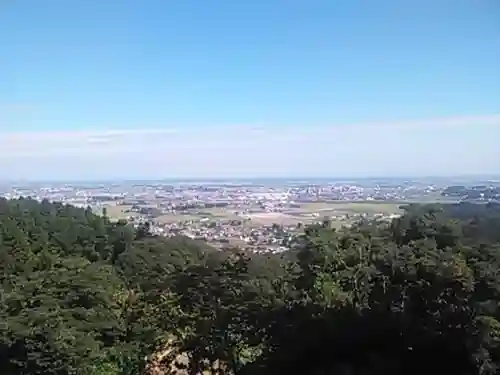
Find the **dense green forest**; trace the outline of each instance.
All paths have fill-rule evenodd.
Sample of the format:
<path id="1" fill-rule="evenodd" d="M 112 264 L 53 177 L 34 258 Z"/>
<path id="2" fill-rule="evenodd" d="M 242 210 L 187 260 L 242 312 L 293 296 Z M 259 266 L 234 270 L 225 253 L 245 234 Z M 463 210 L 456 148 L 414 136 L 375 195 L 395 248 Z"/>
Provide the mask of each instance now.
<path id="1" fill-rule="evenodd" d="M 280 256 L 243 254 L 236 251 L 222 252 L 183 237 L 172 238 L 152 237 L 146 225 L 135 229 L 123 222 L 114 223 L 87 210 L 61 204 L 20 199 L 0 201 L 0 254 L 1 280 L 0 299 L 0 373 L 10 375 L 52 374 L 117 375 L 177 373 L 182 374 L 272 374 L 399 375 L 432 373 L 461 375 L 498 374 L 500 365 L 500 205 L 459 204 L 455 205 L 407 206 L 405 215 L 391 223 L 361 222 L 348 229 L 333 230 L 327 221 L 307 228 L 292 250 Z"/>

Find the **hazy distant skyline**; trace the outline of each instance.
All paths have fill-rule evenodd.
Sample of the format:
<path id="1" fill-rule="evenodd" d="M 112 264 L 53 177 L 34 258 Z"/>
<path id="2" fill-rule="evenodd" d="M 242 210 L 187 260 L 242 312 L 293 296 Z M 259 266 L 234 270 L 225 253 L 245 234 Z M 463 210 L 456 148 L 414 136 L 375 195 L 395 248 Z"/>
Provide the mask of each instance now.
<path id="1" fill-rule="evenodd" d="M 416 176 L 500 174 L 500 77 L 497 64 L 500 59 L 500 2 L 491 0 L 479 1 L 424 0 L 403 6 L 400 0 L 388 0 L 379 5 L 367 0 L 257 0 L 249 2 L 210 1 L 118 0 L 75 2 L 56 0 L 33 2 L 20 0 L 0 2 L 0 42 L 2 49 L 0 76 L 0 166 L 3 179 L 72 180 L 191 178 Z"/>

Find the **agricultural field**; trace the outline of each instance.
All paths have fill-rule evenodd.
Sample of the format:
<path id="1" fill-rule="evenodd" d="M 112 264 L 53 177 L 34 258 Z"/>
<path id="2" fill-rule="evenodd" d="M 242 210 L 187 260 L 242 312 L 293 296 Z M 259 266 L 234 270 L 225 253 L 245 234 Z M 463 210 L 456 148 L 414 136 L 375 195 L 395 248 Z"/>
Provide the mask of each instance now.
<path id="1" fill-rule="evenodd" d="M 257 227 L 271 225 L 275 223 L 285 226 L 301 224 L 307 224 L 320 221 L 325 217 L 332 218 L 332 225 L 336 225 L 341 226 L 347 224 L 360 215 L 365 214 L 369 216 L 380 215 L 386 216 L 402 213 L 400 206 L 405 204 L 399 203 L 375 202 L 312 202 L 302 204 L 300 208 L 296 208 L 280 213 L 272 213 L 268 212 L 256 213 L 245 215 L 236 215 L 233 209 L 222 208 L 218 207 L 199 210 L 192 210 L 182 213 L 175 214 L 171 213 L 158 216 L 153 220 L 160 224 L 169 224 L 177 222 L 194 221 L 199 221 L 204 218 L 220 221 L 242 220 L 245 226 Z M 139 215 L 134 212 L 128 212 L 133 206 L 121 205 L 110 205 L 103 206 L 107 209 L 107 216 L 114 220 L 125 219 Z M 102 209 L 98 209 L 95 213 L 102 214 Z"/>
<path id="2" fill-rule="evenodd" d="M 204 216 L 191 214 L 166 214 L 154 218 L 154 222 L 161 224 L 170 224 L 178 222 L 191 221 L 197 221 L 201 220 Z"/>
<path id="3" fill-rule="evenodd" d="M 327 216 L 329 215 L 362 214 L 373 215 L 378 214 L 389 215 L 402 213 L 402 209 L 399 207 L 404 204 L 398 203 L 374 202 L 313 202 L 302 205 L 300 209 L 297 209 L 297 212 L 310 213 L 316 213 Z"/>
<path id="4" fill-rule="evenodd" d="M 203 217 L 207 217 L 215 219 L 224 220 L 237 220 L 242 218 L 234 213 L 234 209 L 230 209 L 217 207 L 215 208 L 206 208 L 199 212 L 198 215 L 202 215 Z"/>
<path id="5" fill-rule="evenodd" d="M 332 223 L 341 226 L 348 223 L 360 215 L 365 214 L 369 216 L 381 215 L 386 216 L 402 213 L 401 204 L 397 203 L 375 202 L 313 202 L 303 204 L 300 208 L 292 209 L 282 213 L 256 213 L 245 216 L 251 219 L 249 223 L 253 226 L 277 224 L 286 225 L 294 225 L 300 223 L 307 224 L 320 221 L 325 217 L 329 217 L 333 219 Z"/>
<path id="6" fill-rule="evenodd" d="M 318 217 L 302 215 L 294 215 L 283 213 L 264 213 L 260 214 L 251 214 L 246 217 L 251 219 L 245 222 L 244 226 L 257 227 L 264 226 L 268 226 L 274 224 L 278 224 L 284 226 L 291 226 L 301 224 L 306 225 L 315 223 L 323 220 L 323 216 Z M 349 222 L 345 220 L 338 219 L 332 221 L 331 226 L 340 228 Z"/>
<path id="7" fill-rule="evenodd" d="M 297 224 L 300 222 L 304 222 L 303 218 L 296 216 L 280 213 L 255 213 L 253 214 L 245 215 L 245 218 L 251 219 L 247 224 L 251 226 L 262 226 L 275 224 L 284 225 L 284 226 Z"/>
<path id="8" fill-rule="evenodd" d="M 125 205 L 103 205 L 103 207 L 98 209 L 94 211 L 96 214 L 101 215 L 103 214 L 103 209 L 105 208 L 107 212 L 107 216 L 111 219 L 114 220 L 129 219 L 127 218 L 132 217 L 138 216 L 138 214 L 134 212 L 126 212 L 129 211 L 132 207 L 133 206 Z"/>
<path id="9" fill-rule="evenodd" d="M 187 213 L 173 214 L 167 214 L 154 218 L 156 222 L 164 224 L 191 220 L 196 221 L 206 218 L 225 221 L 234 220 L 243 220 L 246 226 L 256 227 L 277 224 L 286 226 L 295 225 L 299 223 L 308 224 L 319 221 L 326 217 L 332 218 L 332 224 L 340 226 L 347 224 L 354 218 L 362 214 L 373 216 L 378 214 L 386 216 L 401 213 L 400 204 L 380 202 L 314 202 L 304 204 L 299 208 L 290 210 L 282 213 L 270 212 L 255 213 L 240 216 L 235 214 L 233 209 L 219 208 L 204 209 L 200 211 L 192 211 Z"/>
<path id="10" fill-rule="evenodd" d="M 159 223 L 166 224 L 177 222 L 186 221 L 198 221 L 204 218 L 207 218 L 211 220 L 241 220 L 241 217 L 237 216 L 230 210 L 222 208 L 209 208 L 211 209 L 193 210 L 185 213 L 171 214 L 167 214 L 156 217 L 154 221 Z"/>

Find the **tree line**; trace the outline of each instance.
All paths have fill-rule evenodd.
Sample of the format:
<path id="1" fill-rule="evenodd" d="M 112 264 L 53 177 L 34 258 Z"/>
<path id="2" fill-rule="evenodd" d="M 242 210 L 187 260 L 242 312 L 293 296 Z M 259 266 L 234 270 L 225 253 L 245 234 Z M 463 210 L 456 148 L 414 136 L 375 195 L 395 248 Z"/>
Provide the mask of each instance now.
<path id="1" fill-rule="evenodd" d="M 8 200 L 0 199 L 0 368 L 3 375 L 51 374 L 62 375 L 202 374 L 288 374 L 292 372 L 312 374 L 358 375 L 444 373 L 469 375 L 498 374 L 500 362 L 500 204 L 408 205 L 403 216 L 388 223 L 364 221 L 340 230 L 332 229 L 328 221 L 306 227 L 290 251 L 280 255 L 247 254 L 237 250 L 219 251 L 204 243 L 181 237 L 167 238 L 152 236 L 146 224 L 135 229 L 125 222 L 113 222 L 84 209 L 58 203 L 28 199 Z"/>
<path id="2" fill-rule="evenodd" d="M 473 201 L 477 200 L 488 201 L 493 201 L 500 202 L 500 186 L 487 186 L 483 185 L 468 187 L 461 185 L 453 185 L 455 186 L 450 186 L 443 190 L 441 194 L 442 196 L 458 198 L 465 201 L 466 200 Z"/>

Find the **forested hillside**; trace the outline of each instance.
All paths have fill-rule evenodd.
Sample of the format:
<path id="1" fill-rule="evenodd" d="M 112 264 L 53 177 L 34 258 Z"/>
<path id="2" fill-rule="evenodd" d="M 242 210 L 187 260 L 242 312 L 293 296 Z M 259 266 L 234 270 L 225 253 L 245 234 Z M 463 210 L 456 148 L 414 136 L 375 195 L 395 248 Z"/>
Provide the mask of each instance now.
<path id="1" fill-rule="evenodd" d="M 10 375 L 53 374 L 111 375 L 172 373 L 269 374 L 399 375 L 431 373 L 462 375 L 499 374 L 500 366 L 500 205 L 409 205 L 404 216 L 388 224 L 364 222 L 344 230 L 331 229 L 328 222 L 307 228 L 294 249 L 282 256 L 220 252 L 204 244 L 181 237 L 169 239 L 150 236 L 146 228 L 133 229 L 123 222 L 113 223 L 86 210 L 60 204 L 22 199 L 13 201 L 0 200 L 0 265 L 1 269 L 0 306 L 0 373 Z"/>

